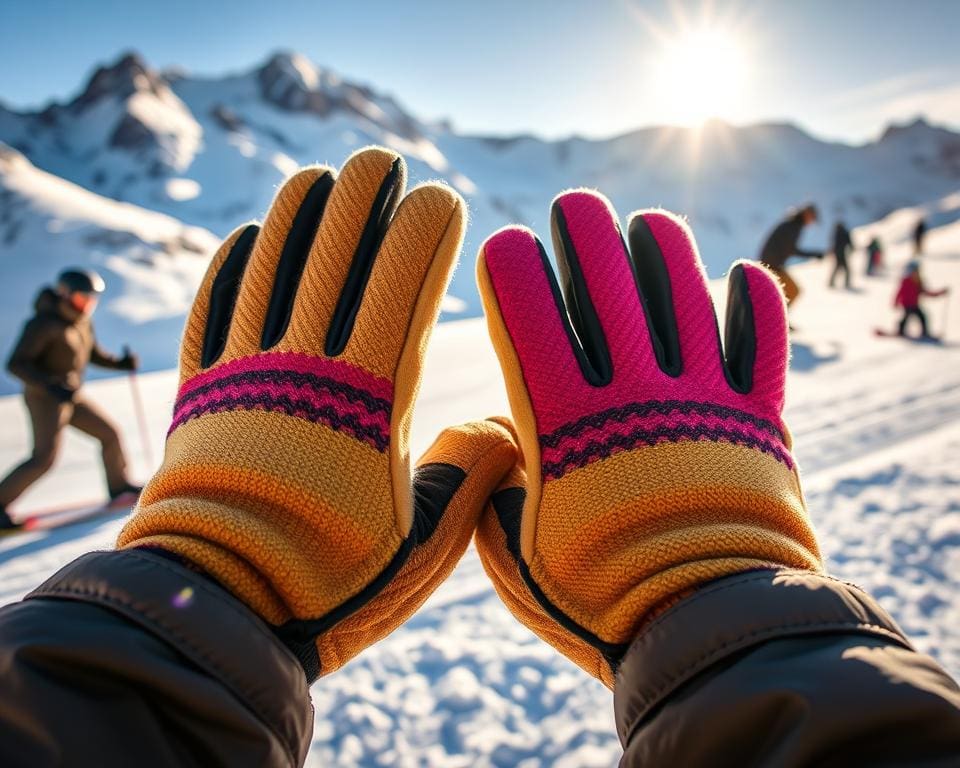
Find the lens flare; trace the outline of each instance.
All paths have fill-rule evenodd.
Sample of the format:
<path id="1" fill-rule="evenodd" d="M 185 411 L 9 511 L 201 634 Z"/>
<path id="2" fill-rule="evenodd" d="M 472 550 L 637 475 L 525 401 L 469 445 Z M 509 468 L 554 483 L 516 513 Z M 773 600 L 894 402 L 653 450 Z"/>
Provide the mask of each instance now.
<path id="1" fill-rule="evenodd" d="M 184 588 L 174 595 L 171 602 L 174 607 L 182 609 L 187 607 L 192 603 L 194 594 L 193 588 L 188 586 Z"/>

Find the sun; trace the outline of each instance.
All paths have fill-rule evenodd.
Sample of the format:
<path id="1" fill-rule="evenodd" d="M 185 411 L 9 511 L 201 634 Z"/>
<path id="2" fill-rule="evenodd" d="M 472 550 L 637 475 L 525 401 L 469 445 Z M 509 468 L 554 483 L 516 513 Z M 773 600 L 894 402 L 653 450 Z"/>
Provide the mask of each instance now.
<path id="1" fill-rule="evenodd" d="M 684 29 L 674 36 L 663 39 L 652 68 L 653 88 L 659 121 L 670 124 L 699 125 L 712 118 L 735 120 L 742 107 L 748 84 L 748 52 L 736 33 L 721 26 L 705 25 Z"/>

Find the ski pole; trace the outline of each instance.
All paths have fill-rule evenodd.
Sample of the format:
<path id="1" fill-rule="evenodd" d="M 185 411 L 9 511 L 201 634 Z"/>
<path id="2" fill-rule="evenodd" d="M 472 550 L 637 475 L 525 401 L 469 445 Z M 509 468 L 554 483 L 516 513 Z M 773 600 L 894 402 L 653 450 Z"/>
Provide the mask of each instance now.
<path id="1" fill-rule="evenodd" d="M 950 293 L 948 291 L 944 296 L 944 308 L 942 312 L 942 326 L 941 339 L 945 339 L 948 328 L 947 322 L 948 320 L 948 314 L 950 297 Z"/>
<path id="2" fill-rule="evenodd" d="M 144 456 L 148 464 L 150 473 L 155 469 L 151 447 L 145 412 L 140 392 L 138 379 L 135 371 L 131 370 L 129 373 L 129 379 L 143 450 Z"/>

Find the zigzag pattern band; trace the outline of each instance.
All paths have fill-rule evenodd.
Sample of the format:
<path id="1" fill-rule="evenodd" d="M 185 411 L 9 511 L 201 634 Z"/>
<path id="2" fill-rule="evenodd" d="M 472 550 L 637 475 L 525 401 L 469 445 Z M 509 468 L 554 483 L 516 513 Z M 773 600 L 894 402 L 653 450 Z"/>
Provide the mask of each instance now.
<path id="1" fill-rule="evenodd" d="M 347 363 L 295 353 L 274 353 L 236 360 L 206 372 L 185 383 L 178 395 L 169 434 L 187 422 L 206 415 L 231 411 L 254 410 L 270 411 L 324 425 L 361 441 L 384 453 L 389 444 L 392 384 Z"/>
<path id="2" fill-rule="evenodd" d="M 625 405 L 581 418 L 540 437 L 543 479 L 556 479 L 573 470 L 616 453 L 666 442 L 706 441 L 723 442 L 744 446 L 769 454 L 792 470 L 793 460 L 785 446 L 783 432 L 772 422 L 729 407 L 692 401 L 649 401 Z"/>

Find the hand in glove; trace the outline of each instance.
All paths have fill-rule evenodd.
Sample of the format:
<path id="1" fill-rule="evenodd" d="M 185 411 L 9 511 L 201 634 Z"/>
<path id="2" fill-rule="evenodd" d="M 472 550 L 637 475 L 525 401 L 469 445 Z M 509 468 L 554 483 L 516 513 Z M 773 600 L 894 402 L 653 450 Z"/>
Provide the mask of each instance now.
<path id="1" fill-rule="evenodd" d="M 502 365 L 523 459 L 495 494 L 477 532 L 478 553 L 499 594 L 517 618 L 591 674 L 612 687 L 618 662 L 647 620 L 706 582 L 746 570 L 784 566 L 820 570 L 820 552 L 805 509 L 789 435 L 782 421 L 788 352 L 785 304 L 774 278 L 755 263 L 738 263 L 730 270 L 724 351 L 704 273 L 690 230 L 679 218 L 662 211 L 640 211 L 629 220 L 628 250 L 609 202 L 594 192 L 576 191 L 563 194 L 553 204 L 552 227 L 562 290 L 557 284 L 540 241 L 530 230 L 512 226 L 485 241 L 478 259 L 478 279 L 491 335 Z"/>
<path id="2" fill-rule="evenodd" d="M 404 197 L 405 165 L 392 151 L 372 147 L 352 155 L 338 176 L 325 166 L 302 169 L 281 187 L 262 226 L 246 225 L 229 236 L 213 260 L 188 319 L 180 357 L 180 385 L 162 467 L 143 492 L 138 509 L 119 537 L 120 547 L 159 546 L 200 566 L 266 620 L 301 660 L 309 679 L 332 671 L 404 622 L 451 572 L 467 546 L 488 496 L 516 459 L 516 450 L 506 430 L 490 421 L 445 430 L 421 460 L 411 482 L 408 447 L 411 411 L 420 381 L 424 351 L 464 234 L 465 216 L 462 199 L 447 186 L 426 183 Z"/>
<path id="3" fill-rule="evenodd" d="M 134 371 L 139 370 L 140 364 L 139 356 L 132 352 L 128 347 L 124 347 L 123 351 L 123 355 L 117 362 L 117 370 Z"/>

